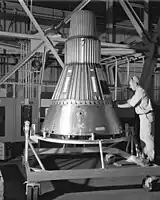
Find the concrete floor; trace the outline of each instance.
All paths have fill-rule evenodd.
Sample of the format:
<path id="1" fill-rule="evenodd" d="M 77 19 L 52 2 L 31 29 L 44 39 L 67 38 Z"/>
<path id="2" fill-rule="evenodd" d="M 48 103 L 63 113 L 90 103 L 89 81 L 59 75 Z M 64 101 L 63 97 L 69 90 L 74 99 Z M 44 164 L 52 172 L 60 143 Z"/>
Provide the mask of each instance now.
<path id="1" fill-rule="evenodd" d="M 82 200 L 102 200 L 106 199 L 121 200 L 121 199 L 126 200 L 160 200 L 160 191 L 152 192 L 148 193 L 142 188 L 141 184 L 138 179 L 134 178 L 134 173 L 131 178 L 125 178 L 123 177 L 118 179 L 112 180 L 112 186 L 107 185 L 107 178 L 101 179 L 92 179 L 65 181 L 58 181 L 46 182 L 41 185 L 42 194 L 39 199 L 40 200 Z M 17 162 L 8 164 L 6 163 L 1 164 L 1 171 L 4 179 L 5 187 L 5 200 L 25 200 L 25 186 L 24 184 L 25 180 L 20 171 Z M 73 166 L 83 166 L 83 162 L 78 162 L 78 160 L 71 162 L 67 159 L 62 161 L 58 160 L 57 163 L 62 166 L 67 166 L 68 169 Z M 89 159 L 93 166 L 97 165 L 94 159 Z M 49 158 L 48 161 L 46 159 L 46 163 L 51 164 L 51 160 Z"/>
<path id="2" fill-rule="evenodd" d="M 55 199 L 60 200 L 96 200 L 107 200 L 105 199 L 114 200 L 159 200 L 160 198 L 160 193 L 147 193 L 145 192 L 141 189 L 125 189 L 121 190 L 117 190 L 103 191 L 90 192 L 74 193 L 68 194 L 61 196 L 60 196 Z"/>

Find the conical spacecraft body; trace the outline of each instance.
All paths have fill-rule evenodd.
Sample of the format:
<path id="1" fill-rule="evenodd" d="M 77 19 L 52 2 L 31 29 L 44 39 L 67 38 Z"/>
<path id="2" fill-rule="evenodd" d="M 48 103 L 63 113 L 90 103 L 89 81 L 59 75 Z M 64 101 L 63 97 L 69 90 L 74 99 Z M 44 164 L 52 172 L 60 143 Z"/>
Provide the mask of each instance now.
<path id="1" fill-rule="evenodd" d="M 100 65 L 100 42 L 97 37 L 96 32 L 96 22 L 94 14 L 89 11 L 83 10 L 74 13 L 71 17 L 69 36 L 65 44 L 65 65 L 54 92 L 52 99 L 52 104 L 49 109 L 42 126 L 42 132 L 47 132 L 51 136 L 88 136 L 94 134 L 100 136 L 115 136 L 122 133 L 122 128 L 113 106 L 112 98 L 108 88 L 107 82 L 105 78 L 105 74 Z"/>

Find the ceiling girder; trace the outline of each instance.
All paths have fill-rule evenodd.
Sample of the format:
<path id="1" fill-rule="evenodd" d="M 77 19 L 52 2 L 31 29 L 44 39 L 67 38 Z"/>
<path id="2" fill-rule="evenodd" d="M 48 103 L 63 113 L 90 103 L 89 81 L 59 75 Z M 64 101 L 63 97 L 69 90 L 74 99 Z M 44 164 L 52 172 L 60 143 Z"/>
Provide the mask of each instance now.
<path id="1" fill-rule="evenodd" d="M 41 28 L 30 11 L 27 6 L 23 0 L 18 0 L 24 10 L 34 25 L 37 30 L 38 30 L 39 34 L 41 37 L 44 42 L 45 40 L 45 43 L 49 49 L 50 49 L 57 60 L 63 69 L 64 65 L 64 64 L 58 54 L 53 45 L 54 44 L 47 35 L 50 31 L 51 30 L 52 30 L 52 28 L 50 29 L 46 29 L 44 32 Z M 84 0 L 73 10 L 74 11 L 70 14 L 56 26 L 55 25 L 54 29 L 58 29 L 62 27 L 63 25 L 68 23 L 70 20 L 72 14 L 76 11 L 80 10 L 86 6 L 91 0 Z"/>
<path id="2" fill-rule="evenodd" d="M 144 36 L 149 40 L 147 41 L 151 41 L 151 39 L 148 34 L 146 30 L 145 29 L 143 24 L 134 10 L 130 4 L 128 0 L 119 0 L 119 2 L 123 9 L 127 15 L 129 19 L 130 19 L 137 32 L 141 38 Z"/>
<path id="3" fill-rule="evenodd" d="M 53 46 L 53 44 L 51 40 L 46 36 L 44 32 L 40 26 L 37 22 L 36 20 L 29 9 L 28 8 L 24 1 L 22 0 L 18 0 L 24 10 L 28 16 L 35 27 L 38 31 L 42 39 L 45 43 L 46 45 L 51 51 L 54 55 L 57 60 L 62 68 L 64 67 L 64 63 L 63 62 L 59 56 L 57 52 Z"/>
<path id="4" fill-rule="evenodd" d="M 38 30 L 39 34 L 35 34 L 39 37 L 44 41 L 47 46 L 52 52 L 58 61 L 61 66 L 63 67 L 64 65 L 61 59 L 53 46 L 54 42 L 52 42 L 50 37 L 47 36 L 45 31 L 43 31 L 28 8 L 24 1 L 25 0 L 18 0 L 24 10 L 25 11 L 32 22 L 37 30 Z M 128 0 L 123 1 L 119 0 L 119 2 L 126 13 L 134 26 L 141 37 L 144 35 L 142 34 L 146 35 L 147 38 L 150 39 L 147 33 L 144 28 L 144 26 L 139 18 L 136 14 L 132 7 L 129 3 Z M 76 11 L 83 9 L 91 0 L 83 0 L 69 15 L 56 26 L 53 28 L 57 29 L 61 28 L 64 24 L 67 24 L 70 20 L 72 14 Z M 12 72 L 6 75 L 7 78 L 4 77 L 5 80 L 9 77 Z M 16 69 L 17 70 L 19 69 L 19 65 Z M 3 78 L 1 81 L 5 82 L 4 81 Z"/>

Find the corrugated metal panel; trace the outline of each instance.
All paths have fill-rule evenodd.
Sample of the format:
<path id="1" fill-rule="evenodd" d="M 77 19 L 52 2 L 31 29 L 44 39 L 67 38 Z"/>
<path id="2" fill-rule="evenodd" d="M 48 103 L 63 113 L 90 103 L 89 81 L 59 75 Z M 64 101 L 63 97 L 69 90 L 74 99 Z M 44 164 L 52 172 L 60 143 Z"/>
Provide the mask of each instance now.
<path id="1" fill-rule="evenodd" d="M 69 37 L 76 36 L 96 36 L 96 32 L 95 30 L 96 28 L 95 17 L 92 12 L 88 11 L 87 13 L 85 9 L 85 11 L 81 11 L 74 13 L 71 17 L 72 24 L 71 25 L 70 30 Z M 85 22 L 85 25 L 82 25 L 83 22 Z"/>

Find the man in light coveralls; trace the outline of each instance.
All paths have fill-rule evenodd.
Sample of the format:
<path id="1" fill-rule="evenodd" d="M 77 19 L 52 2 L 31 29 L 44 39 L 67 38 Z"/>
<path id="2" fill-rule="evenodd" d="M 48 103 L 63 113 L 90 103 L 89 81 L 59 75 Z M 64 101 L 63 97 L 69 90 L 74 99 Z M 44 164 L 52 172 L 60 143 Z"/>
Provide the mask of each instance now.
<path id="1" fill-rule="evenodd" d="M 144 143 L 143 154 L 144 155 L 147 157 L 147 161 L 151 164 L 154 160 L 155 155 L 154 144 L 154 115 L 152 106 L 151 101 L 144 89 L 139 85 L 139 78 L 136 76 L 134 76 L 130 79 L 129 84 L 130 88 L 134 91 L 135 91 L 135 94 L 124 104 L 118 104 L 117 106 L 120 108 L 126 108 L 133 107 L 135 108 L 135 112 L 139 115 L 140 123 L 140 140 Z"/>

